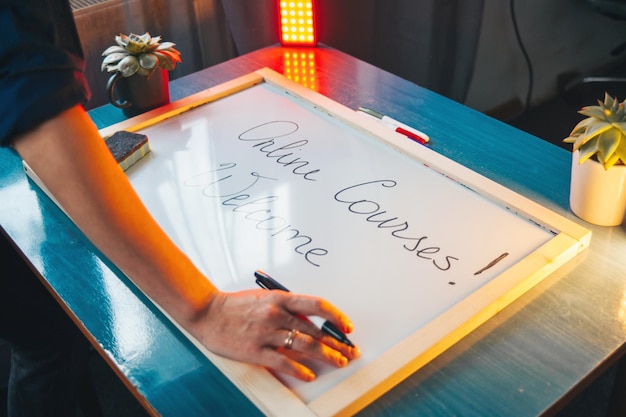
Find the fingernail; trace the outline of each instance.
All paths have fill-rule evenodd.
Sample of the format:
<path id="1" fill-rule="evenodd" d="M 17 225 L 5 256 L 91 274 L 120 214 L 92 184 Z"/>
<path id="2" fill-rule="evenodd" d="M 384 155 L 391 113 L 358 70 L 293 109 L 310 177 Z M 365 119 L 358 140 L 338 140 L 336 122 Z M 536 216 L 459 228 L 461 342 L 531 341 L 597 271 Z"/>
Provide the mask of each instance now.
<path id="1" fill-rule="evenodd" d="M 314 373 L 310 371 L 308 371 L 304 377 L 306 381 L 306 382 L 310 382 L 314 380 L 315 380 L 316 377 Z"/>

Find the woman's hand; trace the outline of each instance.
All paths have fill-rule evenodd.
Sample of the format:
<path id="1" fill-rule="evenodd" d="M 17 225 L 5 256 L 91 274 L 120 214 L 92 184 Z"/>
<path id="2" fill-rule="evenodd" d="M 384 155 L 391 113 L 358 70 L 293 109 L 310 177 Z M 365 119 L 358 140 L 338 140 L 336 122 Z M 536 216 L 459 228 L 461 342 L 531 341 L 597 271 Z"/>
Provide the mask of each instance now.
<path id="1" fill-rule="evenodd" d="M 233 293 L 218 292 L 212 299 L 207 308 L 193 325 L 191 331 L 210 351 L 232 359 L 263 366 L 295 377 L 305 381 L 315 380 L 315 374 L 297 359 L 303 356 L 322 361 L 337 367 L 347 366 L 349 360 L 356 359 L 360 353 L 358 348 L 346 345 L 325 334 L 311 322 L 300 317 L 305 316 L 318 316 L 331 321 L 346 334 L 352 332 L 352 325 L 348 318 L 330 303 L 320 298 L 279 291 L 251 290 Z"/>

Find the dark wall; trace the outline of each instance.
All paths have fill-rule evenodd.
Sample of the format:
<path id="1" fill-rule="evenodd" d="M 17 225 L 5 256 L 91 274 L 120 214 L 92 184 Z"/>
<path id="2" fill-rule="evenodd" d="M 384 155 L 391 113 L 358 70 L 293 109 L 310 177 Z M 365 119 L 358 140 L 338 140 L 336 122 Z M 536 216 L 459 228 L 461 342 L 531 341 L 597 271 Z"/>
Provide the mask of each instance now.
<path id="1" fill-rule="evenodd" d="M 464 101 L 473 71 L 484 0 L 315 0 L 319 41 L 460 102 Z M 278 7 L 275 0 L 110 0 L 100 5 L 75 12 L 75 19 L 87 61 L 87 76 L 94 96 L 87 107 L 92 108 L 106 103 L 106 82 L 109 75 L 100 71 L 101 52 L 114 43 L 114 35 L 121 33 L 150 33 L 176 43 L 182 54 L 183 63 L 170 73 L 170 80 L 231 58 L 278 42 Z"/>
<path id="2" fill-rule="evenodd" d="M 460 102 L 465 98 L 473 70 L 482 16 L 483 0 L 316 0 L 318 38 L 319 42 L 329 45 Z M 224 0 L 223 4 L 238 53 L 245 53 L 277 42 L 278 11 L 274 0 Z"/>

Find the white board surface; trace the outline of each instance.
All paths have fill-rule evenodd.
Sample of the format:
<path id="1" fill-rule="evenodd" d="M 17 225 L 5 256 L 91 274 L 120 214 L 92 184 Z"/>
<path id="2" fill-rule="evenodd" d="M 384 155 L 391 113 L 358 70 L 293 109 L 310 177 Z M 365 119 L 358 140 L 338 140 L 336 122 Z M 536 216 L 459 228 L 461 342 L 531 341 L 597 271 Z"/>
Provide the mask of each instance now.
<path id="1" fill-rule="evenodd" d="M 310 364 L 320 375 L 313 383 L 302 383 L 291 378 L 277 376 L 306 404 L 353 374 L 553 238 L 554 233 L 520 216 L 375 138 L 307 104 L 271 84 L 263 83 L 186 112 L 140 131 L 148 135 L 152 152 L 127 172 L 139 195 L 165 231 L 220 289 L 228 291 L 255 288 L 253 272 L 259 268 L 273 276 L 292 291 L 324 297 L 348 314 L 356 328 L 350 337 L 361 349 L 363 356 L 342 370 Z M 508 254 L 492 267 L 475 274 L 504 253 Z"/>

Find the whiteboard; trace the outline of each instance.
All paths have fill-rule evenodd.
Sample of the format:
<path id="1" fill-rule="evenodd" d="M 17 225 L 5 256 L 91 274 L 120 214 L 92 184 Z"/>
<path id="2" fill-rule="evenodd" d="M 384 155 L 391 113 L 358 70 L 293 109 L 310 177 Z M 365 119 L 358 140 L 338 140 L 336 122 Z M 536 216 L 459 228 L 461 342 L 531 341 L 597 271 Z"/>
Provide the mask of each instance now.
<path id="1" fill-rule="evenodd" d="M 349 337 L 361 350 L 362 356 L 341 370 L 312 361 L 309 365 L 319 377 L 310 383 L 219 358 L 197 344 L 266 414 L 288 415 L 305 410 L 321 416 L 354 413 L 449 346 L 588 245 L 588 231 L 416 143 L 328 99 L 292 83 L 275 73 L 264 69 L 187 100 L 128 121 L 100 133 L 106 135 L 120 129 L 139 131 L 148 136 L 152 153 L 126 171 L 135 189 L 162 228 L 220 290 L 231 291 L 256 288 L 253 273 L 258 268 L 272 275 L 293 292 L 322 296 L 350 316 L 356 329 Z"/>

